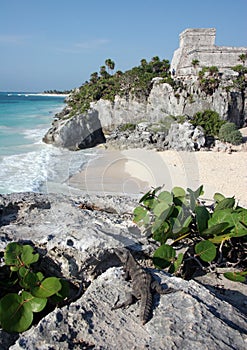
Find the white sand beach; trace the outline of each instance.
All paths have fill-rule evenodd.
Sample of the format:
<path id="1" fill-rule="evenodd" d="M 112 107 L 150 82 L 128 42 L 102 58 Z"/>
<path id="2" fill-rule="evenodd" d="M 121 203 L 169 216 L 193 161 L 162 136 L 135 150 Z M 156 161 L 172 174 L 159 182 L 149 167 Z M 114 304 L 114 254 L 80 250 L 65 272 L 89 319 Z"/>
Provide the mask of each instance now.
<path id="1" fill-rule="evenodd" d="M 242 151 L 234 152 L 230 154 L 210 151 L 190 152 L 179 152 L 171 150 L 162 152 L 158 152 L 151 150 L 131 149 L 122 151 L 105 150 L 101 150 L 100 157 L 89 162 L 83 171 L 71 177 L 68 181 L 69 185 L 87 192 L 129 194 L 141 194 L 146 192 L 152 187 L 164 185 L 164 189 L 171 190 L 174 186 L 195 189 L 202 185 L 204 186 L 204 198 L 211 201 L 215 192 L 219 192 L 227 196 L 234 196 L 238 200 L 240 205 L 247 206 L 247 152 Z"/>

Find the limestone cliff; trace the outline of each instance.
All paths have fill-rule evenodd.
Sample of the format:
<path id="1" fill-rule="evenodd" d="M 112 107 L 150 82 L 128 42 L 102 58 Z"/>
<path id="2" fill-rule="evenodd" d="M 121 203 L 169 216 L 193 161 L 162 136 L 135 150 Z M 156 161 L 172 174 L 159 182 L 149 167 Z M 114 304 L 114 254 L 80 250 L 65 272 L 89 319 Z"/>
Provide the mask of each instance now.
<path id="1" fill-rule="evenodd" d="M 111 129 L 121 124 L 145 121 L 158 122 L 172 115 L 177 116 L 184 115 L 193 116 L 196 112 L 210 109 L 218 112 L 222 119 L 234 122 L 240 127 L 243 126 L 247 116 L 247 104 L 244 105 L 243 97 L 241 93 L 237 91 L 228 91 L 225 87 L 225 82 L 221 83 L 212 95 L 207 94 L 201 89 L 198 81 L 195 76 L 191 76 L 186 79 L 177 78 L 181 87 L 175 90 L 172 86 L 166 83 L 162 83 L 162 79 L 158 78 L 154 79 L 151 91 L 146 101 L 139 101 L 134 97 L 128 99 L 122 97 L 116 96 L 114 102 L 101 99 L 99 101 L 91 103 L 90 109 L 87 113 L 68 118 L 68 114 L 62 116 L 57 120 L 53 122 L 53 126 L 47 133 L 44 138 L 44 142 L 52 144 L 59 147 L 64 147 L 73 150 L 95 146 L 96 144 L 104 142 L 104 136 L 102 130 L 106 130 Z"/>
<path id="2" fill-rule="evenodd" d="M 160 61 L 158 57 L 154 57 L 148 64 L 144 59 L 140 67 L 135 67 L 130 71 L 120 74 L 116 72 L 114 76 L 108 74 L 84 84 L 85 86 L 96 87 L 96 89 L 83 90 L 83 86 L 69 96 L 74 115 L 68 109 L 64 110 L 44 137 L 44 142 L 51 143 L 57 146 L 72 149 L 91 147 L 104 141 L 103 131 L 111 129 L 121 124 L 143 122 L 158 122 L 170 116 L 177 116 L 186 115 L 192 117 L 196 112 L 208 110 L 216 111 L 223 120 L 233 122 L 239 127 L 245 126 L 247 122 L 247 100 L 246 96 L 247 78 L 247 69 L 245 65 L 247 48 L 225 47 L 214 46 L 216 30 L 212 28 L 187 29 L 180 34 L 180 46 L 175 52 L 170 66 L 169 61 Z M 89 111 L 81 115 L 79 110 Z M 148 82 L 143 78 L 149 76 Z M 239 65 L 241 60 L 244 65 Z"/>

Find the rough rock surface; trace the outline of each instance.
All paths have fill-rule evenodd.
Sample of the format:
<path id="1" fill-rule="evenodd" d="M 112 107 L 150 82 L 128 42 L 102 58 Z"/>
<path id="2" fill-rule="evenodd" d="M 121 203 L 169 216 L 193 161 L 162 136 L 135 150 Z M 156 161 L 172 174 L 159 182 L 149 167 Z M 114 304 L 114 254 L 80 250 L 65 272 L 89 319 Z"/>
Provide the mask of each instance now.
<path id="1" fill-rule="evenodd" d="M 245 104 L 244 111 L 242 111 L 244 101 L 242 100 L 243 96 L 238 91 L 227 92 L 224 84 L 219 86 L 212 95 L 207 95 L 201 90 L 198 82 L 196 76 L 189 76 L 179 81 L 181 88 L 174 90 L 172 86 L 166 83 L 162 83 L 162 78 L 157 78 L 153 79 L 153 84 L 149 97 L 144 101 L 138 101 L 135 97 L 125 98 L 116 96 L 114 102 L 107 101 L 102 99 L 96 102 L 91 103 L 91 108 L 88 113 L 67 119 L 63 112 L 59 119 L 53 122 L 53 126 L 49 130 L 44 137 L 44 142 L 67 148 L 74 150 L 80 148 L 91 147 L 99 143 L 104 142 L 104 136 L 101 129 L 106 130 L 127 123 L 138 123 L 141 121 L 145 121 L 153 123 L 169 118 L 169 116 L 179 116 L 184 115 L 193 116 L 196 112 L 210 109 L 218 112 L 221 118 L 235 123 L 239 126 L 243 126 L 245 120 L 247 115 L 247 104 Z M 233 81 L 228 81 L 226 85 L 231 85 Z"/>
<path id="2" fill-rule="evenodd" d="M 144 327 L 139 320 L 139 301 L 127 309 L 111 310 L 118 297 L 123 301 L 130 287 L 122 276 L 122 270 L 113 252 L 115 247 L 127 246 L 136 251 L 140 250 L 148 252 L 154 248 L 132 223 L 130 214 L 136 205 L 136 198 L 107 196 L 101 197 L 88 195 L 68 197 L 55 194 L 46 195 L 30 193 L 0 195 L 0 227 L 1 231 L 0 246 L 0 256 L 8 242 L 17 240 L 33 243 L 43 257 L 40 264 L 41 270 L 45 269 L 54 275 L 67 277 L 76 286 L 82 284 L 83 288 L 90 284 L 86 291 L 71 303 L 56 309 L 27 331 L 19 335 L 9 335 L 0 329 L 0 349 L 7 349 L 59 349 L 169 349 L 236 349 L 241 350 L 246 348 L 246 317 L 229 304 L 217 298 L 205 288 L 194 281 L 185 281 L 151 269 L 150 272 L 159 280 L 170 287 L 178 289 L 177 293 L 166 295 L 155 295 L 153 317 Z"/>
<path id="3" fill-rule="evenodd" d="M 80 114 L 68 119 L 61 119 L 54 121 L 52 127 L 48 130 L 43 139 L 44 142 L 53 144 L 55 146 L 66 148 L 71 150 L 75 150 L 93 147 L 101 143 L 105 143 L 105 138 L 102 129 L 100 121 L 98 115 L 98 111 L 94 110 L 90 110 L 85 114 Z"/>
<path id="4" fill-rule="evenodd" d="M 204 146 L 205 142 L 205 138 L 203 129 L 200 127 L 195 127 L 186 121 L 185 123 L 181 124 L 172 124 L 167 137 L 166 140 L 169 149 L 173 149 L 179 151 L 189 151 L 200 150 L 200 148 Z"/>
<path id="5" fill-rule="evenodd" d="M 167 295 L 156 296 L 153 317 L 144 327 L 138 318 L 140 303 L 133 305 L 127 309 L 113 310 L 111 309 L 117 297 L 124 298 L 129 289 L 128 284 L 123 281 L 120 268 L 110 268 L 95 280 L 80 299 L 66 307 L 55 310 L 41 321 L 37 326 L 21 335 L 16 344 L 9 349 L 29 349 L 79 349 L 83 342 L 94 349 L 146 349 L 161 350 L 182 349 L 187 350 L 210 349 L 220 349 L 228 350 L 233 349 L 244 350 L 246 345 L 244 332 L 246 324 L 244 318 L 241 314 L 236 314 L 234 309 L 228 304 L 214 298 L 208 290 L 193 281 L 188 282 L 167 276 L 163 273 L 156 273 L 156 278 L 180 291 Z"/>
<path id="6" fill-rule="evenodd" d="M 179 151 L 193 151 L 198 150 L 205 145 L 205 139 L 203 130 L 199 127 L 195 127 L 187 122 L 182 124 L 174 123 L 169 128 L 165 127 L 165 124 L 159 123 L 142 122 L 137 124 L 134 130 L 128 129 L 123 131 L 121 126 L 113 131 L 107 138 L 107 144 L 116 148 L 121 149 L 137 148 L 154 149 L 161 151 L 169 149 L 173 149 Z"/>

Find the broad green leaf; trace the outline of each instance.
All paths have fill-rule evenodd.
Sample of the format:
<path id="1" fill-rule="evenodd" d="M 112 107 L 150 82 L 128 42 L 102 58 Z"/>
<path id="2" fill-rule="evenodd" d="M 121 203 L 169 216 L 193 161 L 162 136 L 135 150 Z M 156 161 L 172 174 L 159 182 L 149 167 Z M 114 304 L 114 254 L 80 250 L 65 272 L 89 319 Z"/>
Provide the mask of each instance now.
<path id="1" fill-rule="evenodd" d="M 242 271 L 244 272 L 226 272 L 224 273 L 224 277 L 225 277 L 230 280 L 232 281 L 241 282 L 245 282 L 246 280 L 247 271 Z"/>
<path id="2" fill-rule="evenodd" d="M 206 228 L 207 230 L 208 225 L 208 221 L 210 218 L 210 214 L 206 208 L 205 206 L 196 206 L 195 208 L 196 220 L 197 226 L 200 233 L 202 233 Z"/>
<path id="3" fill-rule="evenodd" d="M 234 197 L 230 197 L 232 198 L 225 198 L 218 203 L 215 207 L 215 212 L 221 210 L 229 208 L 233 208 L 235 204 L 235 200 Z"/>
<path id="4" fill-rule="evenodd" d="M 134 212 L 134 216 L 133 220 L 136 224 L 137 223 L 144 220 L 145 222 L 146 218 L 149 218 L 149 215 L 146 209 L 140 206 L 135 208 L 133 214 Z"/>
<path id="5" fill-rule="evenodd" d="M 235 226 L 231 231 L 232 235 L 232 237 L 239 237 L 246 236 L 247 234 L 247 230 L 246 226 L 244 226 L 241 222 L 237 222 Z"/>
<path id="6" fill-rule="evenodd" d="M 246 226 L 247 229 L 247 209 L 243 208 L 239 208 L 239 209 L 235 211 L 238 213 L 238 218 L 241 223 Z"/>
<path id="7" fill-rule="evenodd" d="M 171 192 L 172 192 L 174 196 L 180 198 L 178 197 L 183 198 L 186 196 L 186 193 L 184 189 L 180 187 L 174 187 Z"/>
<path id="8" fill-rule="evenodd" d="M 10 270 L 13 272 L 17 272 L 19 270 L 19 266 L 10 266 Z"/>
<path id="9" fill-rule="evenodd" d="M 58 278 L 54 277 L 48 277 L 41 282 L 40 285 L 35 287 L 31 288 L 31 294 L 36 297 L 41 298 L 47 298 L 54 294 L 56 294 L 61 288 L 62 287 L 60 282 Z"/>
<path id="10" fill-rule="evenodd" d="M 215 245 L 211 242 L 206 240 L 207 241 L 202 241 L 196 244 L 195 247 L 195 251 L 196 253 L 201 259 L 202 260 L 206 262 L 210 262 L 213 261 L 216 256 L 216 249 Z"/>
<path id="11" fill-rule="evenodd" d="M 202 185 L 195 191 L 193 191 L 189 188 L 187 188 L 187 191 L 189 195 L 190 205 L 191 210 L 194 211 L 195 207 L 197 203 L 198 199 L 199 196 L 203 195 L 204 191 L 203 192 L 203 187 Z"/>
<path id="12" fill-rule="evenodd" d="M 158 218 L 160 218 L 158 219 L 164 221 L 166 220 L 172 215 L 174 208 L 174 206 L 169 206 L 167 209 L 162 212 L 161 213 Z"/>
<path id="13" fill-rule="evenodd" d="M 55 303 L 56 304 L 62 301 L 69 296 L 69 285 L 68 281 L 64 280 L 65 279 L 60 279 L 60 282 L 62 286 L 60 290 L 55 294 L 51 296 L 51 302 Z"/>
<path id="14" fill-rule="evenodd" d="M 22 267 L 19 268 L 19 273 L 20 277 L 24 278 L 26 274 L 27 275 L 29 271 L 29 269 L 26 269 L 28 268 L 22 266 Z"/>
<path id="15" fill-rule="evenodd" d="M 44 279 L 44 275 L 40 272 L 37 272 L 36 274 L 38 281 L 42 281 Z"/>
<path id="16" fill-rule="evenodd" d="M 162 229 L 162 230 L 167 232 L 169 229 L 169 223 L 160 219 L 161 218 L 156 218 L 152 226 L 151 231 L 153 233 L 158 230 L 161 229 Z"/>
<path id="17" fill-rule="evenodd" d="M 158 202 L 156 198 L 148 198 L 150 199 L 145 199 L 147 200 L 143 201 L 143 205 L 149 209 L 153 209 L 153 208 Z"/>
<path id="18" fill-rule="evenodd" d="M 39 254 L 34 254 L 34 250 L 32 246 L 28 245 L 23 245 L 23 248 L 21 256 L 22 261 L 25 265 L 29 265 L 38 261 L 39 257 Z"/>
<path id="19" fill-rule="evenodd" d="M 208 222 L 208 227 L 215 226 L 213 225 L 224 223 L 222 222 L 228 223 L 229 228 L 230 227 L 235 225 L 234 224 L 232 218 L 232 209 L 228 208 L 223 210 L 214 211 L 211 217 Z"/>
<path id="20" fill-rule="evenodd" d="M 21 266 L 21 263 L 20 256 L 22 252 L 22 246 L 16 242 L 13 242 L 8 244 L 5 250 L 4 255 L 5 264 L 8 265 L 12 265 Z"/>
<path id="21" fill-rule="evenodd" d="M 200 234 L 203 236 L 212 236 L 221 234 L 225 232 L 225 230 L 229 228 L 229 224 L 226 222 L 222 222 L 209 227 L 209 228 L 205 230 Z"/>
<path id="22" fill-rule="evenodd" d="M 229 209 L 219 210 L 215 212 L 214 212 L 208 223 L 209 227 L 211 227 L 211 225 L 223 223 L 224 222 L 228 224 L 226 228 L 226 232 L 219 232 L 222 233 L 227 233 L 231 232 L 232 233 L 232 237 L 238 237 L 245 236 L 247 233 L 247 227 L 245 227 L 241 220 L 244 222 L 247 220 L 247 211 L 239 210 L 241 211 L 236 211 L 232 209 L 228 208 Z"/>
<path id="23" fill-rule="evenodd" d="M 21 295 L 22 299 L 23 302 L 31 304 L 30 305 L 33 313 L 34 312 L 41 312 L 45 307 L 47 303 L 47 298 L 37 298 L 35 297 L 31 294 L 25 291 L 23 291 Z"/>
<path id="24" fill-rule="evenodd" d="M 174 259 L 176 255 L 174 248 L 169 245 L 165 244 L 163 244 L 155 251 L 153 257 L 153 261 L 156 267 L 162 269 L 168 267 Z"/>
<path id="25" fill-rule="evenodd" d="M 215 193 L 213 198 L 215 199 L 213 200 L 217 203 L 221 202 L 224 198 L 225 200 L 225 196 L 220 193 Z"/>
<path id="26" fill-rule="evenodd" d="M 171 205 L 173 202 L 173 197 L 171 193 L 167 191 L 164 191 L 160 193 L 157 198 L 158 198 L 159 201 L 164 202 L 168 205 Z"/>
<path id="27" fill-rule="evenodd" d="M 168 206 L 170 205 L 164 202 L 160 202 L 162 203 L 158 203 L 153 209 L 153 212 L 156 217 L 158 217 L 164 212 L 171 207 Z"/>
<path id="28" fill-rule="evenodd" d="M 170 230 L 170 226 L 168 222 L 161 222 L 160 226 L 157 220 L 155 227 L 154 226 L 155 230 L 154 231 L 152 226 L 153 239 L 162 243 L 162 244 L 166 242 L 166 241 L 169 237 Z"/>
<path id="29" fill-rule="evenodd" d="M 33 314 L 30 303 L 24 303 L 20 295 L 13 293 L 9 293 L 4 296 L 0 301 L 0 323 L 2 328 L 8 332 L 22 332 L 28 329 L 32 323 L 33 319 Z"/>
<path id="30" fill-rule="evenodd" d="M 28 272 L 25 276 L 24 276 L 20 282 L 20 284 L 23 288 L 28 289 L 30 289 L 36 286 L 39 281 L 38 277 L 37 277 L 36 273 L 29 271 Z"/>

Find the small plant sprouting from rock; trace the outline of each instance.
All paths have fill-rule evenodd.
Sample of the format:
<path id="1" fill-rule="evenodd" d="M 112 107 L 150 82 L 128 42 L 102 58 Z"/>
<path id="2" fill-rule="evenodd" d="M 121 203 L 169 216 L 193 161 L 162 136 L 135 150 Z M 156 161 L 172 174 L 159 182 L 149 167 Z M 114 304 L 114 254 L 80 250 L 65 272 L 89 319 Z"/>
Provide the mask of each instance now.
<path id="1" fill-rule="evenodd" d="M 148 191 L 140 200 L 140 205 L 134 209 L 134 222 L 140 226 L 144 226 L 145 230 L 156 241 L 160 244 L 153 256 L 153 261 L 156 267 L 163 269 L 167 268 L 169 272 L 189 279 L 193 273 L 187 272 L 191 267 L 191 262 L 201 270 L 206 271 L 214 271 L 220 267 L 232 267 L 241 269 L 237 272 L 228 272 L 224 274 L 225 277 L 234 281 L 244 282 L 247 274 L 247 270 L 241 270 L 244 266 L 244 257 L 246 253 L 247 223 L 247 209 L 241 207 L 236 204 L 234 197 L 229 198 L 225 198 L 222 194 L 216 193 L 214 197 L 215 202 L 213 206 L 206 206 L 198 199 L 203 193 L 203 186 L 200 186 L 195 192 L 188 188 L 187 192 L 182 188 L 178 187 L 174 187 L 171 192 L 165 191 L 161 191 L 161 187 Z"/>
<path id="2" fill-rule="evenodd" d="M 37 272 L 30 266 L 39 260 L 39 254 L 34 252 L 33 246 L 27 245 L 22 245 L 16 242 L 12 242 L 7 245 L 4 254 L 4 259 L 5 265 L 0 267 L 0 274 L 1 278 L 0 285 L 0 325 L 6 332 L 23 332 L 29 328 L 33 321 L 34 313 L 40 313 L 46 306 L 50 302 L 55 304 L 65 299 L 69 293 L 69 287 L 66 281 L 56 277 L 45 277 L 41 272 Z"/>

